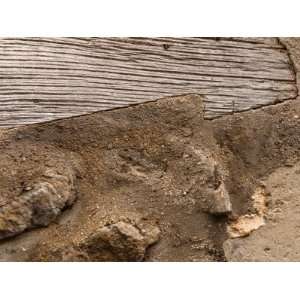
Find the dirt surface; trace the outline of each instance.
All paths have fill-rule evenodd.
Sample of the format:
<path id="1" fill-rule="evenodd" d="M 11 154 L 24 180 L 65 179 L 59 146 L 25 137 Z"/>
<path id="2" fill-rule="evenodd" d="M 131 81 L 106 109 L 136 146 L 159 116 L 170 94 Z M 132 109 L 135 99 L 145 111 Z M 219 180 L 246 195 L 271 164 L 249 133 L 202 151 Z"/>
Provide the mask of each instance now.
<path id="1" fill-rule="evenodd" d="M 299 201 L 300 197 L 299 181 L 300 167 L 299 162 L 293 166 L 284 167 L 277 169 L 266 178 L 264 183 L 267 189 L 272 192 L 268 196 L 268 209 L 265 218 L 265 226 L 250 234 L 248 238 L 229 239 L 224 244 L 224 248 L 227 258 L 232 261 L 300 261 L 300 234 L 299 230 L 300 222 L 300 205 Z"/>
<path id="2" fill-rule="evenodd" d="M 300 110 L 298 100 L 213 121 L 203 121 L 201 97 L 193 96 L 170 98 L 125 109 L 116 110 L 52 123 L 32 126 L 2 132 L 0 162 L 1 175 L 0 183 L 2 204 L 1 211 L 1 233 L 9 228 L 16 236 L 2 239 L 0 247 L 0 260 L 66 261 L 81 260 L 212 261 L 226 260 L 223 250 L 223 244 L 228 238 L 227 226 L 240 216 L 256 213 L 252 196 L 257 188 L 263 186 L 263 179 L 282 167 L 291 168 L 298 161 L 300 148 Z M 19 202 L 36 184 L 54 179 L 47 176 L 49 169 L 63 177 L 72 172 L 75 177 L 72 189 L 76 191 L 75 203 L 48 224 L 30 222 L 23 233 L 16 229 L 23 223 L 19 211 L 9 210 L 9 214 L 4 213 L 12 201 Z M 229 254 L 226 246 L 226 257 L 235 260 Z M 264 225 L 257 233 L 268 227 Z M 277 176 L 277 181 L 281 182 L 282 178 Z M 298 176 L 297 172 L 292 172 L 293 176 Z"/>
<path id="3" fill-rule="evenodd" d="M 4 238 L 0 247 L 0 259 L 7 260 L 156 260 L 162 261 L 195 260 L 223 260 L 222 242 L 225 238 L 225 228 L 224 217 L 231 212 L 231 201 L 225 184 L 227 176 L 225 168 L 220 160 L 221 152 L 214 138 L 211 124 L 203 121 L 202 97 L 192 96 L 166 99 L 129 108 L 109 111 L 88 116 L 4 132 L 1 141 L 0 167 L 1 171 L 0 187 L 2 191 L 3 204 L 0 216 L 0 232 Z M 40 227 L 48 224 L 34 222 L 36 212 L 36 203 L 42 203 L 45 195 L 39 195 L 28 203 L 20 200 L 37 184 L 49 182 L 48 171 L 64 176 L 72 171 L 75 177 L 69 190 L 76 190 L 76 202 L 45 229 Z M 29 210 L 29 221 L 24 220 L 19 208 Z M 55 206 L 57 201 L 49 201 Z M 63 197 L 64 203 L 69 197 Z"/>
<path id="4" fill-rule="evenodd" d="M 203 99 L 196 95 L 168 98 L 127 108 L 119 109 L 71 119 L 0 131 L 0 261 L 232 261 L 250 261 L 299 260 L 300 243 L 298 231 L 299 189 L 297 183 L 300 175 L 300 107 L 298 99 L 255 110 L 236 114 L 211 121 L 203 119 Z M 284 40 L 294 58 L 299 54 L 294 40 Z"/>

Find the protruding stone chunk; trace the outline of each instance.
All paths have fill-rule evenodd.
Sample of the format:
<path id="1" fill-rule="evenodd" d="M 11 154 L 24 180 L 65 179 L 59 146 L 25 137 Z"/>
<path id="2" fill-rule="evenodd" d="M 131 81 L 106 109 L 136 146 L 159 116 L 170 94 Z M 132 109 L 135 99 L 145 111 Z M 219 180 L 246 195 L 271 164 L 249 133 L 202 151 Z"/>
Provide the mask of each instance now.
<path id="1" fill-rule="evenodd" d="M 0 239 L 14 236 L 30 228 L 49 225 L 61 212 L 64 208 L 70 205 L 74 202 L 76 196 L 74 182 L 74 174 L 66 168 L 66 174 L 62 175 L 55 172 L 55 170 L 46 170 L 44 177 L 40 179 L 44 181 L 39 181 L 27 187 L 23 193 L 15 199 L 11 201 L 6 201 L 4 205 L 0 207 Z"/>
<path id="2" fill-rule="evenodd" d="M 147 225 L 147 227 L 142 228 L 123 221 L 116 222 L 118 223 L 105 226 L 82 242 L 80 246 L 89 256 L 92 260 L 107 261 L 141 261 L 143 260 L 148 247 L 158 241 L 160 232 L 157 226 Z"/>

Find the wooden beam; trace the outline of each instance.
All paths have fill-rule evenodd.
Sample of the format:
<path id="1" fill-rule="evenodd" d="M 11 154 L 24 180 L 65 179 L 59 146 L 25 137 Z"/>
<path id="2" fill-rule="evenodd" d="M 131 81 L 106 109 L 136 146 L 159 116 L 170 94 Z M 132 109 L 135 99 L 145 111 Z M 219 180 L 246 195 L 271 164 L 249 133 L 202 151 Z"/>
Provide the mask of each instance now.
<path id="1" fill-rule="evenodd" d="M 229 38 L 225 39 L 189 38 L 35 38 L 11 39 L 0 39 L 0 128 L 47 121 L 69 117 L 155 100 L 163 97 L 193 93 L 203 95 L 205 100 L 205 118 L 212 119 L 223 115 L 271 104 L 295 98 L 298 92 L 295 83 L 295 74 L 286 50 L 273 38 Z"/>

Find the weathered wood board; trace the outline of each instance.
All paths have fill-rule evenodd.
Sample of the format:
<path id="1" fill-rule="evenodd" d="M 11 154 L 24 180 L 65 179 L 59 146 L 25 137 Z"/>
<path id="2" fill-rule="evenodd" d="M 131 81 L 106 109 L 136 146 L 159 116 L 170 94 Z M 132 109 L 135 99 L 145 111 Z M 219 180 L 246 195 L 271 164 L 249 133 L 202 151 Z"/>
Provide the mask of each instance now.
<path id="1" fill-rule="evenodd" d="M 298 92 L 295 83 L 295 74 L 288 53 L 276 38 L 238 38 L 218 39 L 196 38 L 35 38 L 11 39 L 0 39 L 0 127 L 7 127 L 46 121 L 90 113 L 97 111 L 115 108 L 153 100 L 168 96 L 194 93 L 203 95 L 205 100 L 205 117 L 209 119 L 232 113 L 275 103 L 296 97 Z"/>

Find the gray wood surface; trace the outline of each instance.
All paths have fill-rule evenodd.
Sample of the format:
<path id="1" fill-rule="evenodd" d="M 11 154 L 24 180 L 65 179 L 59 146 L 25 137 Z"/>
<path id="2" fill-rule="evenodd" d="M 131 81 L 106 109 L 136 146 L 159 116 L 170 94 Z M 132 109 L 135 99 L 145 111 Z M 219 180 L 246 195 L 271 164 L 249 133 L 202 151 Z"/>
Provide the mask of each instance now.
<path id="1" fill-rule="evenodd" d="M 271 104 L 295 98 L 298 92 L 295 83 L 295 74 L 288 54 L 275 38 L 229 38 L 225 39 L 191 38 L 26 38 L 22 39 L 0 39 L 0 128 L 46 121 L 90 113 L 97 111 L 115 108 L 157 99 L 168 96 L 192 93 L 203 95 L 205 100 L 205 118 L 212 119 L 223 115 Z"/>

